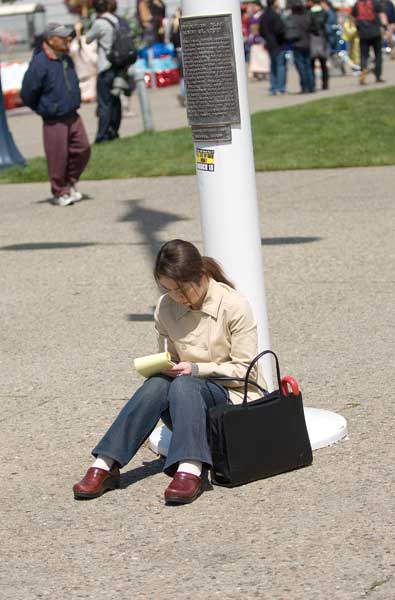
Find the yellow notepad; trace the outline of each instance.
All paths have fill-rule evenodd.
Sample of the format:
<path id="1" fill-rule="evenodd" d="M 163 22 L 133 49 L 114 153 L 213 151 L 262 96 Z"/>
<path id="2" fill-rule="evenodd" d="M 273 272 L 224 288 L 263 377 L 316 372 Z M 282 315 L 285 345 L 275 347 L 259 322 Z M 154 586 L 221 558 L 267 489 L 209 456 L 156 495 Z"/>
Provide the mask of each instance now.
<path id="1" fill-rule="evenodd" d="M 171 361 L 171 356 L 169 352 L 164 352 L 134 359 L 134 365 L 137 372 L 143 376 L 147 378 L 151 376 L 172 368 L 176 364 Z"/>

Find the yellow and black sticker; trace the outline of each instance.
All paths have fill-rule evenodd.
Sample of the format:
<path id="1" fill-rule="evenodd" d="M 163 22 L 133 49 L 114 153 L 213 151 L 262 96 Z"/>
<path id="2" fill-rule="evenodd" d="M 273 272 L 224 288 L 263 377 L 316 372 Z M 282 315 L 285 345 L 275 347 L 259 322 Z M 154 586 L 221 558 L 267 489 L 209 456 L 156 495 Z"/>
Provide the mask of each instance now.
<path id="1" fill-rule="evenodd" d="M 209 150 L 200 148 L 196 148 L 196 166 L 198 170 L 213 172 L 215 165 L 215 150 Z"/>

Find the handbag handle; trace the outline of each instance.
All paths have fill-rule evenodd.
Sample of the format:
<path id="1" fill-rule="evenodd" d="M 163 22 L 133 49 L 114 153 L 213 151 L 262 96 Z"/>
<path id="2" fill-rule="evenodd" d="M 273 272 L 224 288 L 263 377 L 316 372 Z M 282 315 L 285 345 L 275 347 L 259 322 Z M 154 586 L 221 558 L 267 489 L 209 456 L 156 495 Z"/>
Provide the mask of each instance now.
<path id="1" fill-rule="evenodd" d="M 243 383 L 245 383 L 245 378 L 234 377 L 226 376 L 220 376 L 218 377 L 208 377 L 208 381 L 209 380 L 215 383 L 215 382 L 220 381 L 237 381 Z M 256 388 L 264 395 L 268 394 L 268 391 L 265 389 L 263 387 L 253 380 L 248 380 L 248 385 L 254 386 Z"/>
<path id="2" fill-rule="evenodd" d="M 260 353 L 253 359 L 248 368 L 245 376 L 244 393 L 243 404 L 247 404 L 247 396 L 249 377 L 251 371 L 257 362 L 265 355 L 270 354 L 274 357 L 276 365 L 276 371 L 280 396 L 283 396 L 281 388 L 281 379 L 279 363 L 277 355 L 273 351 L 269 350 L 265 350 Z"/>

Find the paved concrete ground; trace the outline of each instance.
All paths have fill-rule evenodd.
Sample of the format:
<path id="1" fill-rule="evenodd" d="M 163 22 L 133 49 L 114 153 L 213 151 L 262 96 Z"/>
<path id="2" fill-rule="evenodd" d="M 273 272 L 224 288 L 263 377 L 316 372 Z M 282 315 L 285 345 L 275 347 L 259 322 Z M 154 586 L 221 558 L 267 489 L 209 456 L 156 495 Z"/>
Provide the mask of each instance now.
<path id="1" fill-rule="evenodd" d="M 357 78 L 350 73 L 346 76 L 332 76 L 330 82 L 330 90 L 309 95 L 298 95 L 299 85 L 295 70 L 292 67 L 289 71 L 288 83 L 289 95 L 272 97 L 268 96 L 269 81 L 249 83 L 249 94 L 251 110 L 253 112 L 304 103 L 321 98 L 359 92 L 366 89 L 376 89 L 373 74 L 368 77 L 369 86 L 359 87 Z M 7 112 L 9 127 L 22 154 L 27 158 L 43 154 L 41 120 L 28 109 L 22 108 Z M 180 107 L 177 101 L 178 85 L 172 87 L 148 91 L 152 109 L 154 125 L 157 130 L 171 129 L 187 125 L 185 109 Z M 137 113 L 135 117 L 122 119 L 121 135 L 126 136 L 141 132 L 143 126 L 139 111 L 137 95 L 132 100 L 133 110 Z M 93 143 L 96 131 L 97 120 L 95 114 L 96 104 L 92 103 L 82 106 L 81 113 L 90 139 Z M 384 74 L 387 84 L 380 84 L 380 88 L 395 84 L 395 62 L 385 59 L 384 66 Z"/>
<path id="2" fill-rule="evenodd" d="M 46 203 L 47 183 L 0 187 L 1 232 L 0 247 L 2 404 L 0 450 L 2 468 L 1 521 L 3 555 L 0 572 L 0 600 L 144 599 L 258 598 L 265 600 L 389 600 L 394 599 L 393 406 L 394 338 L 394 167 L 259 174 L 257 178 L 260 199 L 264 257 L 272 346 L 278 352 L 284 373 L 292 374 L 300 381 L 306 405 L 331 409 L 347 417 L 350 440 L 316 452 L 312 467 L 231 490 L 216 488 L 188 507 L 166 508 L 161 497 L 169 479 L 161 472 L 162 461 L 144 447 L 124 471 L 122 489 L 90 502 L 74 502 L 71 488 L 90 464 L 89 452 L 139 382 L 132 366 L 133 357 L 151 352 L 155 346 L 150 310 L 158 295 L 150 277 L 153 250 L 160 241 L 180 236 L 201 244 L 195 177 L 86 182 L 83 189 L 95 198 L 61 210 Z"/>

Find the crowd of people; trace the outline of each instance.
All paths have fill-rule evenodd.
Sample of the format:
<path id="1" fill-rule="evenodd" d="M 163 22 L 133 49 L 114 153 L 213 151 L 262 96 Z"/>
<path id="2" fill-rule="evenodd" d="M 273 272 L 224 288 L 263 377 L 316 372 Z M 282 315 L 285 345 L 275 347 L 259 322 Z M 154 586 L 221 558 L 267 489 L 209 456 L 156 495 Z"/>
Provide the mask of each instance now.
<path id="1" fill-rule="evenodd" d="M 54 204 L 60 206 L 72 204 L 83 197 L 77 189 L 78 181 L 89 160 L 90 146 L 83 124 L 78 112 L 81 100 L 81 90 L 85 84 L 96 87 L 90 92 L 96 96 L 98 123 L 95 144 L 118 139 L 122 115 L 121 95 L 130 97 L 134 84 L 130 67 L 136 59 L 138 44 L 151 45 L 164 39 L 165 6 L 162 0 L 139 0 L 134 20 L 117 15 L 117 0 L 93 0 L 94 17 L 89 24 L 80 22 L 76 23 L 73 31 L 61 24 L 49 24 L 43 39 L 37 44 L 22 84 L 21 95 L 23 102 L 42 117 L 44 145 Z M 252 0 L 246 4 L 243 17 L 246 53 L 251 76 L 260 78 L 266 74 L 270 77 L 269 95 L 285 94 L 287 90 L 287 72 L 290 53 L 299 76 L 301 93 L 313 93 L 318 89 L 320 80 L 322 91 L 329 88 L 330 71 L 327 65 L 337 50 L 339 24 L 336 11 L 328 0 L 290 0 L 286 10 L 280 10 L 279 0 L 267 0 L 266 7 L 262 6 L 260 0 Z M 384 38 L 392 44 L 395 26 L 395 11 L 392 0 L 357 0 L 343 25 L 344 35 L 355 58 L 360 57 L 359 83 L 364 86 L 369 71 L 373 72 L 377 83 L 382 82 L 382 46 Z M 179 22 L 181 11 L 176 12 L 166 33 L 175 46 L 182 72 L 182 53 Z M 94 47 L 91 64 L 77 77 L 78 59 L 89 47 Z M 181 73 L 180 103 L 185 106 L 185 89 Z M 124 38 L 115 55 L 114 40 L 119 38 L 121 31 Z M 369 52 L 372 47 L 375 57 L 374 69 L 369 67 Z M 121 45 L 125 54 L 121 62 L 119 51 Z M 317 79 L 317 61 L 321 74 Z"/>
<path id="2" fill-rule="evenodd" d="M 260 80 L 268 77 L 270 81 L 269 95 L 285 94 L 287 90 L 287 70 L 291 56 L 299 77 L 301 93 L 313 93 L 318 88 L 316 78 L 318 65 L 320 72 L 321 90 L 329 90 L 330 66 L 340 53 L 345 56 L 344 46 L 346 45 L 350 62 L 355 70 L 359 69 L 359 83 L 364 86 L 369 70 L 369 51 L 373 48 L 375 63 L 373 71 L 377 82 L 382 82 L 382 48 L 384 43 L 388 45 L 392 58 L 394 58 L 395 10 L 392 0 L 357 0 L 349 13 L 342 13 L 341 20 L 337 11 L 329 0 L 289 0 L 285 9 L 281 9 L 279 0 L 268 0 L 265 6 L 258 0 L 251 0 L 243 5 L 243 19 L 246 56 L 250 78 Z"/>

